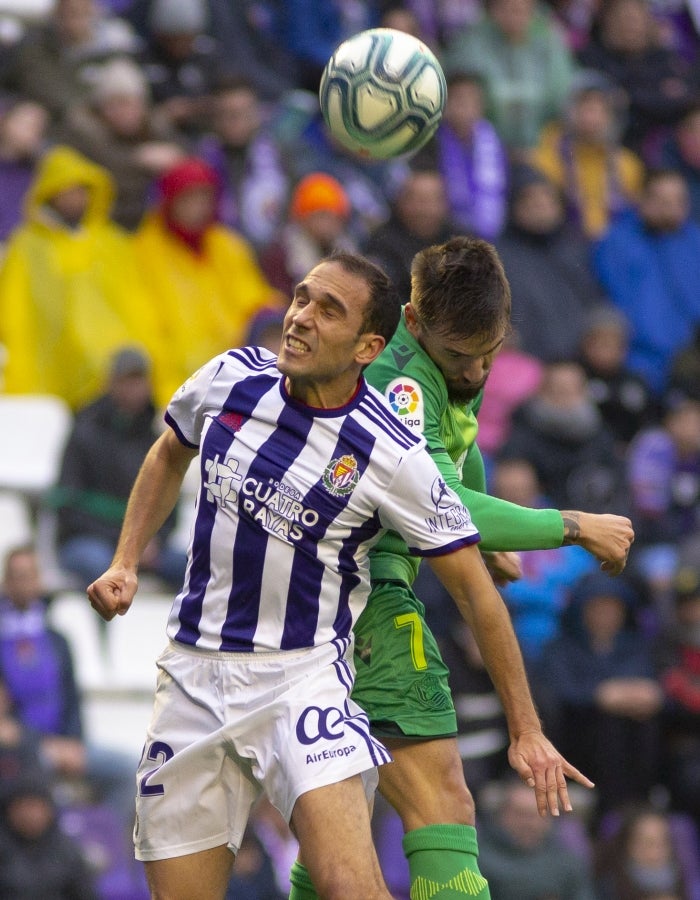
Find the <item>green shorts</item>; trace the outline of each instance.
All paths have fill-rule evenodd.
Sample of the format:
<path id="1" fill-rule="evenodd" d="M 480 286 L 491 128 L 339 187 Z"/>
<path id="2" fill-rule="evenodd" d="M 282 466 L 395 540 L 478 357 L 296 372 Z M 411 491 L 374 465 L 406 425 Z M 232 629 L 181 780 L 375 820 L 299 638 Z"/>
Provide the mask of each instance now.
<path id="1" fill-rule="evenodd" d="M 410 737 L 422 739 L 455 736 L 457 729 L 456 715 L 448 683 L 448 670 L 441 657 L 435 638 L 425 622 L 425 607 L 406 584 L 398 582 L 375 582 L 372 587 L 368 604 L 355 625 L 355 665 L 357 673 L 352 698 L 368 713 L 373 733 L 380 737 Z"/>

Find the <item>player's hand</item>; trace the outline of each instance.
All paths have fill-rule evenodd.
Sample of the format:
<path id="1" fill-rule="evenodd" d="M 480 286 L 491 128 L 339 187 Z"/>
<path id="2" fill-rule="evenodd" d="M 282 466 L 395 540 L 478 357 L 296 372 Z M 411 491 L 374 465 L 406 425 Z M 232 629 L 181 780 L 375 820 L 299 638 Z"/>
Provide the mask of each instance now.
<path id="1" fill-rule="evenodd" d="M 620 575 L 625 568 L 631 546 L 634 540 L 634 533 L 631 521 L 627 517 L 610 514 L 594 514 L 575 511 L 565 511 L 561 513 L 565 529 L 564 544 L 577 544 L 585 548 L 601 562 L 601 570 L 611 575 Z"/>
<path id="2" fill-rule="evenodd" d="M 482 555 L 485 564 L 495 584 L 502 587 L 513 581 L 519 580 L 522 576 L 522 560 L 518 553 L 507 551 L 482 551 Z"/>
<path id="3" fill-rule="evenodd" d="M 594 788 L 593 783 L 576 768 L 566 761 L 541 731 L 525 732 L 511 742 L 508 752 L 509 763 L 528 786 L 534 788 L 537 807 L 540 816 L 551 815 L 558 816 L 561 809 L 568 812 L 573 808 L 569 798 L 566 777 L 571 779 L 588 788 Z"/>
<path id="4" fill-rule="evenodd" d="M 119 567 L 112 567 L 95 581 L 87 587 L 87 593 L 93 608 L 105 621 L 110 621 L 117 615 L 124 615 L 130 607 L 137 589 L 138 583 L 136 572 Z"/>

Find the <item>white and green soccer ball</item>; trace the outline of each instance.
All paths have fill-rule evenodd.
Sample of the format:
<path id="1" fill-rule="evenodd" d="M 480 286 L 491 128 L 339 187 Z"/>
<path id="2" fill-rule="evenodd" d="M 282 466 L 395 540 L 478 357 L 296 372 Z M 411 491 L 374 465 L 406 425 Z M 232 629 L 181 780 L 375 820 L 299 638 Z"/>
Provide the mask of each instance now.
<path id="1" fill-rule="evenodd" d="M 365 158 L 384 159 L 413 154 L 428 142 L 437 129 L 444 109 L 447 93 L 445 78 L 439 63 L 430 49 L 417 38 L 394 29 L 376 28 L 361 32 L 344 41 L 335 51 L 325 67 L 320 83 L 319 98 L 324 118 L 333 136 L 345 147 Z"/>

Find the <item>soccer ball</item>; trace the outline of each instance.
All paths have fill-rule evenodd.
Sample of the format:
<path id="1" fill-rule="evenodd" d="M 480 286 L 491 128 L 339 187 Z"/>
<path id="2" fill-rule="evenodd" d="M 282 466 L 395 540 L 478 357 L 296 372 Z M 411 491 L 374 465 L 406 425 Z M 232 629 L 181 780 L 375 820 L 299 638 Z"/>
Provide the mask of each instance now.
<path id="1" fill-rule="evenodd" d="M 444 108 L 447 92 L 444 74 L 434 54 L 417 38 L 394 29 L 378 28 L 361 32 L 348 39 L 337 48 L 325 68 L 320 82 L 319 99 L 324 118 L 332 134 L 342 145 L 363 157 L 383 159 L 412 154 L 427 143 L 437 129 Z"/>

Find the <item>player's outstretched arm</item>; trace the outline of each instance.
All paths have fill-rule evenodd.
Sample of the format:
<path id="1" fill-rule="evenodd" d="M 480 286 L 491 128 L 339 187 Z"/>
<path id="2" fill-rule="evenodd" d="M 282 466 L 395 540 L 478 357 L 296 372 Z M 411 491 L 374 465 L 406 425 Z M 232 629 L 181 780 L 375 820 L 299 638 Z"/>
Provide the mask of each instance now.
<path id="1" fill-rule="evenodd" d="M 611 514 L 595 514 L 576 511 L 562 511 L 561 515 L 564 523 L 564 544 L 577 544 L 585 548 L 601 562 L 601 569 L 611 575 L 619 575 L 624 570 L 634 537 L 634 533 L 631 521 L 627 517 Z"/>
<path id="2" fill-rule="evenodd" d="M 471 545 L 449 554 L 428 558 L 429 563 L 454 600 L 462 616 L 471 628 L 490 676 L 497 691 L 506 716 L 510 737 L 509 761 L 524 781 L 534 789 L 539 813 L 557 815 L 560 809 L 568 811 L 572 808 L 569 799 L 566 778 L 570 778 L 587 787 L 592 787 L 592 782 L 567 762 L 544 735 L 530 691 L 521 653 L 508 612 L 483 562 L 477 545 Z"/>
<path id="3" fill-rule="evenodd" d="M 145 548 L 173 510 L 178 498 L 183 479 L 189 465 L 196 452 L 184 446 L 177 438 L 172 430 L 167 429 L 155 442 L 146 456 L 131 492 L 117 548 L 110 569 L 88 587 L 87 591 L 92 607 L 108 622 L 116 615 L 123 615 L 129 609 L 138 585 L 137 576 L 139 561 Z"/>

